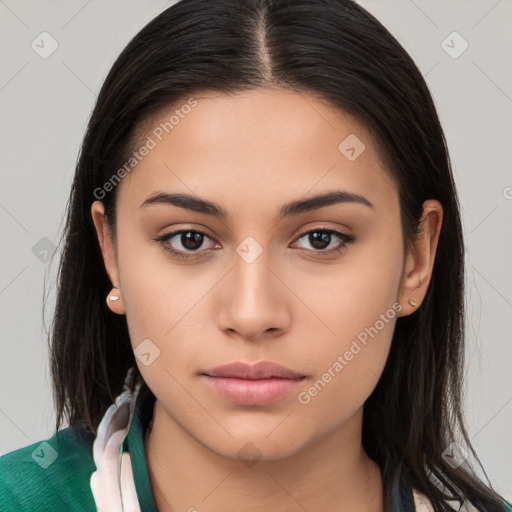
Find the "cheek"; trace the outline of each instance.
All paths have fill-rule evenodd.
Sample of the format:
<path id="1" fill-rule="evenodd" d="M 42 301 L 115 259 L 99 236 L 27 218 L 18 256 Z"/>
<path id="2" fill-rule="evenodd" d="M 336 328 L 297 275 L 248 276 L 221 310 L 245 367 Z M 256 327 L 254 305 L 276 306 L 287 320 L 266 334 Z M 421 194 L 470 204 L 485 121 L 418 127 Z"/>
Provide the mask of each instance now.
<path id="1" fill-rule="evenodd" d="M 314 343 L 314 349 L 302 352 L 303 359 L 309 362 L 312 377 L 297 396 L 297 405 L 305 422 L 314 422 L 309 427 L 315 430 L 328 431 L 347 421 L 366 401 L 376 386 L 384 368 L 388 356 L 397 315 L 400 308 L 399 304 L 384 300 L 371 303 L 366 302 L 350 315 L 351 309 L 346 313 L 339 313 L 343 318 L 331 324 L 336 325 L 336 336 L 324 337 L 321 343 Z M 352 305 L 347 302 L 347 310 Z"/>
<path id="2" fill-rule="evenodd" d="M 118 253 L 119 275 L 126 315 L 132 345 L 135 349 L 143 340 L 150 339 L 157 345 L 160 351 L 165 347 L 162 341 L 169 337 L 166 333 L 172 333 L 173 326 L 185 312 L 184 300 L 187 296 L 187 292 L 191 285 L 177 275 L 179 271 L 172 267 L 166 260 L 166 254 L 158 244 L 143 235 L 137 235 L 126 226 L 128 223 L 120 223 Z"/>
<path id="3" fill-rule="evenodd" d="M 398 298 L 398 291 L 403 262 L 401 239 L 392 231 L 355 245 L 346 251 L 337 263 L 312 272 L 296 271 L 288 276 L 292 283 L 293 290 L 308 308 L 303 308 L 304 313 L 298 321 L 307 321 L 306 331 L 312 334 L 316 333 L 326 340 L 331 340 L 333 345 L 345 343 L 357 335 L 366 327 L 373 326 Z"/>
<path id="4" fill-rule="evenodd" d="M 209 303 L 208 293 L 219 279 L 213 271 L 198 271 L 199 267 L 192 265 L 178 265 L 171 262 L 171 258 L 155 241 L 133 240 L 126 236 L 120 246 L 119 268 L 129 334 L 137 365 L 144 379 L 155 392 L 163 393 L 172 404 L 187 406 L 187 396 L 180 384 L 189 379 L 204 354 L 206 332 L 212 333 L 212 317 L 206 309 Z"/>
<path id="5" fill-rule="evenodd" d="M 303 315 L 298 330 L 309 333 L 311 344 L 305 340 L 303 358 L 310 363 L 315 380 L 298 401 L 313 410 L 334 403 L 340 405 L 335 409 L 341 415 L 358 407 L 368 398 L 379 379 L 386 362 L 398 313 L 401 307 L 397 300 L 402 264 L 401 239 L 393 240 L 391 234 L 388 238 L 359 251 L 345 260 L 328 278 L 301 280 L 301 286 L 298 293 L 317 315 L 308 312 Z"/>
<path id="6" fill-rule="evenodd" d="M 298 403 L 319 412 L 323 409 L 332 419 L 341 420 L 344 414 L 350 415 L 365 402 L 378 382 L 386 361 L 391 343 L 393 331 L 396 319 L 396 310 L 390 307 L 381 318 L 363 327 L 353 329 L 358 333 L 353 336 L 339 336 L 335 343 L 328 346 L 324 345 L 322 352 L 318 350 L 311 354 L 313 376 L 297 398 Z M 339 417 L 333 418 L 333 410 L 329 410 L 329 404 L 336 404 L 336 409 Z"/>

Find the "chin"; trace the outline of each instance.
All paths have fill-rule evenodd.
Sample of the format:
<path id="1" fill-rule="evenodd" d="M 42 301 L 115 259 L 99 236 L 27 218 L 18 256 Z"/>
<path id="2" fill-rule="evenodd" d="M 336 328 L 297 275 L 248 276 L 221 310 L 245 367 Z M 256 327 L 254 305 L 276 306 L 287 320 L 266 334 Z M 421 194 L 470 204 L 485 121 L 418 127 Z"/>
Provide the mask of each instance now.
<path id="1" fill-rule="evenodd" d="M 274 461 L 284 459 L 294 455 L 301 449 L 301 445 L 294 445 L 290 444 L 289 436 L 285 435 L 281 437 L 277 436 L 271 440 L 267 429 L 255 435 L 242 434 L 234 436 L 228 440 L 224 439 L 214 442 L 211 440 L 203 445 L 218 455 L 227 459 L 241 461 L 251 468 L 257 461 Z"/>

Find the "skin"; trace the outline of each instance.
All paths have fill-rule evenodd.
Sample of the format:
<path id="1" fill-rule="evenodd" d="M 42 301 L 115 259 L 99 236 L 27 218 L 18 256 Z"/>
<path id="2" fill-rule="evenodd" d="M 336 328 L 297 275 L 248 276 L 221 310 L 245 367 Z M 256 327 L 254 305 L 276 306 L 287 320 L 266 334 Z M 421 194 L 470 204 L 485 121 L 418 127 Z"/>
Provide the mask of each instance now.
<path id="1" fill-rule="evenodd" d="M 152 430 L 144 443 L 155 501 L 160 511 L 323 511 L 383 512 L 383 482 L 378 465 L 366 455 L 361 440 L 363 404 L 375 387 L 386 362 L 397 317 L 410 314 L 420 306 L 430 281 L 442 218 L 442 207 L 435 199 L 425 202 L 419 235 L 410 251 L 404 253 L 397 187 L 382 163 L 370 133 L 352 117 L 308 95 L 279 90 L 260 89 L 235 95 L 211 94 L 194 95 L 198 103 L 118 185 L 117 236 L 114 240 L 105 221 L 102 201 L 94 201 L 91 210 L 106 268 L 120 300 L 109 304 L 113 312 L 126 315 L 133 349 L 148 337 L 161 352 L 148 367 L 136 359 L 145 381 L 156 396 Z M 199 373 L 233 361 L 253 362 L 271 360 L 308 376 L 296 389 L 273 404 L 256 407 L 236 405 L 216 394 Z M 374 325 L 389 308 L 396 313 L 338 373 L 305 405 L 297 397 L 317 382 L 364 329 Z M 374 207 L 353 203 L 340 203 L 278 220 L 279 209 L 285 203 L 333 190 L 344 190 L 364 196 Z M 226 220 L 167 204 L 140 205 L 156 191 L 189 193 L 217 203 L 230 213 Z M 206 233 L 197 258 L 181 259 L 172 256 L 155 238 L 182 228 Z M 356 237 L 340 252 L 321 255 L 342 242 L 335 236 L 318 247 L 305 232 L 330 228 Z M 365 143 L 365 150 L 352 162 L 337 147 L 351 133 Z M 263 252 L 250 264 L 235 251 L 248 235 L 255 239 Z M 175 104 L 151 119 L 143 136 L 147 136 L 177 108 Z M 178 234 L 166 240 L 175 250 L 195 254 Z M 248 464 L 237 454 L 249 442 L 255 454 L 254 464 Z M 415 308 L 407 302 L 412 296 L 417 300 Z M 391 308 L 394 303 L 402 306 L 398 313 Z"/>

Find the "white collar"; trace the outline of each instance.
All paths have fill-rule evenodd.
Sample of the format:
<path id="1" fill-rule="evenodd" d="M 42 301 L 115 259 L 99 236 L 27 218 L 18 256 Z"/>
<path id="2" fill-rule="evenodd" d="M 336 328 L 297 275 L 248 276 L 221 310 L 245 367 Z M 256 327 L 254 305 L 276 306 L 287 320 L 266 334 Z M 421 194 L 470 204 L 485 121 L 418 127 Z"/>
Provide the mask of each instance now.
<path id="1" fill-rule="evenodd" d="M 128 452 L 121 453 L 122 444 L 128 433 L 133 419 L 136 401 L 142 382 L 138 381 L 132 394 L 128 384 L 134 368 L 130 368 L 126 377 L 122 392 L 107 410 L 98 427 L 98 432 L 93 444 L 93 457 L 97 470 L 91 474 L 90 485 L 93 496 L 98 512 L 140 512 L 140 507 L 137 496 L 130 456 Z"/>

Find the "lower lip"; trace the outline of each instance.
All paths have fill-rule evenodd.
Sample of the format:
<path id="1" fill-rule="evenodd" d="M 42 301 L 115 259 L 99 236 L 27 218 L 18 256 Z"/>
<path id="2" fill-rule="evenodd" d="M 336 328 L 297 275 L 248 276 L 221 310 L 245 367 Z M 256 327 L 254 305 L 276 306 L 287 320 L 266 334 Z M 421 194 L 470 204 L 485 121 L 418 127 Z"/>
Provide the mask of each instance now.
<path id="1" fill-rule="evenodd" d="M 250 405 L 254 406 L 271 404 L 277 401 L 296 388 L 305 378 L 292 379 L 282 378 L 272 378 L 252 380 L 247 379 L 222 377 L 214 377 L 205 375 L 206 380 L 212 387 L 217 392 L 225 398 L 238 405 Z"/>

